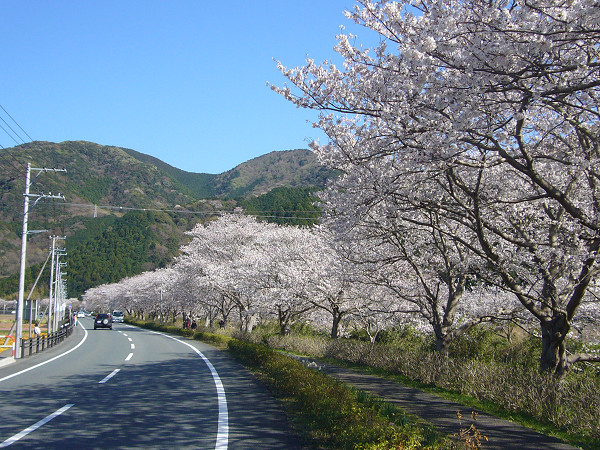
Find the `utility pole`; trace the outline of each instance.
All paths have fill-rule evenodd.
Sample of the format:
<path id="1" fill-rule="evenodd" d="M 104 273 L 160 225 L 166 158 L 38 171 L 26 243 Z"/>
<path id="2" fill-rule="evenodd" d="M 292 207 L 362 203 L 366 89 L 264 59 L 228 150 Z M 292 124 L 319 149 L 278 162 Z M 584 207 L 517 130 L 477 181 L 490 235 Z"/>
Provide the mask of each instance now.
<path id="1" fill-rule="evenodd" d="M 65 262 L 59 262 L 59 257 L 67 254 L 57 253 L 57 262 L 55 283 L 54 296 L 54 331 L 58 331 L 59 315 L 62 311 L 64 319 L 64 310 L 61 308 L 63 307 L 65 298 L 64 297 L 64 284 L 63 275 L 66 275 L 66 273 L 61 271 L 61 267 L 66 267 L 67 263 Z"/>
<path id="2" fill-rule="evenodd" d="M 25 182 L 24 205 L 24 209 L 22 231 L 22 241 L 20 259 L 20 265 L 19 288 L 16 315 L 15 357 L 20 359 L 21 355 L 22 324 L 23 312 L 23 304 L 25 277 L 26 249 L 29 205 L 29 198 L 30 182 L 31 168 L 28 162 Z"/>
<path id="3" fill-rule="evenodd" d="M 65 249 L 56 249 L 56 240 L 65 240 L 66 237 L 51 236 L 52 241 L 51 248 L 51 269 L 49 285 L 49 293 L 48 316 L 48 331 L 49 335 L 55 329 L 54 324 L 53 309 L 54 289 L 56 285 L 55 278 L 55 267 L 58 267 L 58 258 L 61 252 L 65 252 Z M 54 261 L 56 256 L 56 262 Z"/>
<path id="4" fill-rule="evenodd" d="M 15 322 L 16 320 L 15 337 L 15 358 L 21 358 L 21 352 L 22 329 L 25 279 L 26 257 L 26 249 L 28 229 L 28 216 L 30 208 L 29 203 L 29 198 L 34 197 L 36 198 L 31 208 L 36 205 L 38 201 L 44 198 L 59 198 L 65 200 L 62 194 L 55 195 L 49 194 L 30 194 L 31 175 L 31 171 L 38 171 L 36 178 L 43 172 L 67 172 L 63 169 L 32 168 L 29 162 L 27 166 L 25 181 L 24 205 L 21 252 L 20 265 L 19 288 Z"/>

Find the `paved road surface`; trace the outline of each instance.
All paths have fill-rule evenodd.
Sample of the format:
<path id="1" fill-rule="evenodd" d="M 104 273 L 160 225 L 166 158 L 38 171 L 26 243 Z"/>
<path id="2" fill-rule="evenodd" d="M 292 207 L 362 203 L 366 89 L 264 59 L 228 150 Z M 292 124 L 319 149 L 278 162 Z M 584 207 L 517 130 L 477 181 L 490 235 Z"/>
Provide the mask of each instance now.
<path id="1" fill-rule="evenodd" d="M 265 389 L 242 367 L 224 353 L 197 341 L 179 340 L 124 324 L 114 324 L 114 330 L 93 330 L 91 319 L 83 319 L 73 336 L 66 342 L 43 353 L 0 368 L 0 447 L 10 445 L 15 448 L 226 448 L 294 449 L 300 448 L 296 437 L 289 428 L 281 408 Z"/>

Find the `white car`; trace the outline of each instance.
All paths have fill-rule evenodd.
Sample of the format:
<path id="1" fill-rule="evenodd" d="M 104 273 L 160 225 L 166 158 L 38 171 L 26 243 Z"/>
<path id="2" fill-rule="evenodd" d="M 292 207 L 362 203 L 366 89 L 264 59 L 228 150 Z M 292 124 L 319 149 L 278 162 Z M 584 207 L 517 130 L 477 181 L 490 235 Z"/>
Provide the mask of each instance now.
<path id="1" fill-rule="evenodd" d="M 85 313 L 83 311 L 79 311 L 77 314 L 78 319 L 79 318 L 81 317 L 85 317 Z"/>

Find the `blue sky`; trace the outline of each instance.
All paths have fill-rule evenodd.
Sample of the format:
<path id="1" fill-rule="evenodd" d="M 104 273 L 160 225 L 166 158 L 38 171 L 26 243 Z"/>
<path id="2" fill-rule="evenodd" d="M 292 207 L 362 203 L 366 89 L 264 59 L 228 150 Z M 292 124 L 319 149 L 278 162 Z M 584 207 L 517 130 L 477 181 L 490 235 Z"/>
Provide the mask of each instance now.
<path id="1" fill-rule="evenodd" d="M 1 25 L 0 32 L 3 60 L 0 72 L 1 96 L 0 103 L 33 140 L 53 141 L 81 140 L 129 148 L 154 156 L 176 167 L 193 172 L 220 173 L 252 158 L 277 150 L 305 148 L 312 139 L 324 137 L 307 122 L 316 118 L 316 112 L 299 109 L 269 89 L 266 82 L 282 85 L 284 81 L 273 59 L 281 60 L 288 67 L 302 65 L 307 55 L 318 61 L 332 58 L 340 24 L 361 35 L 343 15 L 343 11 L 354 6 L 353 0 L 154 1 L 102 0 L 60 1 L 0 0 Z M 11 147 L 18 143 L 0 129 L 0 146 Z"/>

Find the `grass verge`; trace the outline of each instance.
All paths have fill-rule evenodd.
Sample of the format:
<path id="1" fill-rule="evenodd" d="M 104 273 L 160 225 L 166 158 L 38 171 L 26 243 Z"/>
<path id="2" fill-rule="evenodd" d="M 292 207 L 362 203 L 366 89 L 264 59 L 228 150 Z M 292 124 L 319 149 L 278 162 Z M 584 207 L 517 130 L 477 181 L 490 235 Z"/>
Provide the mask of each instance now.
<path id="1" fill-rule="evenodd" d="M 163 332 L 190 338 L 201 341 L 210 343 L 221 349 L 226 348 L 228 343 L 232 338 L 228 336 L 209 332 L 201 330 L 194 331 L 189 329 L 184 329 L 179 326 L 162 324 L 151 321 L 144 321 L 128 318 L 124 322 L 144 328 Z"/>

